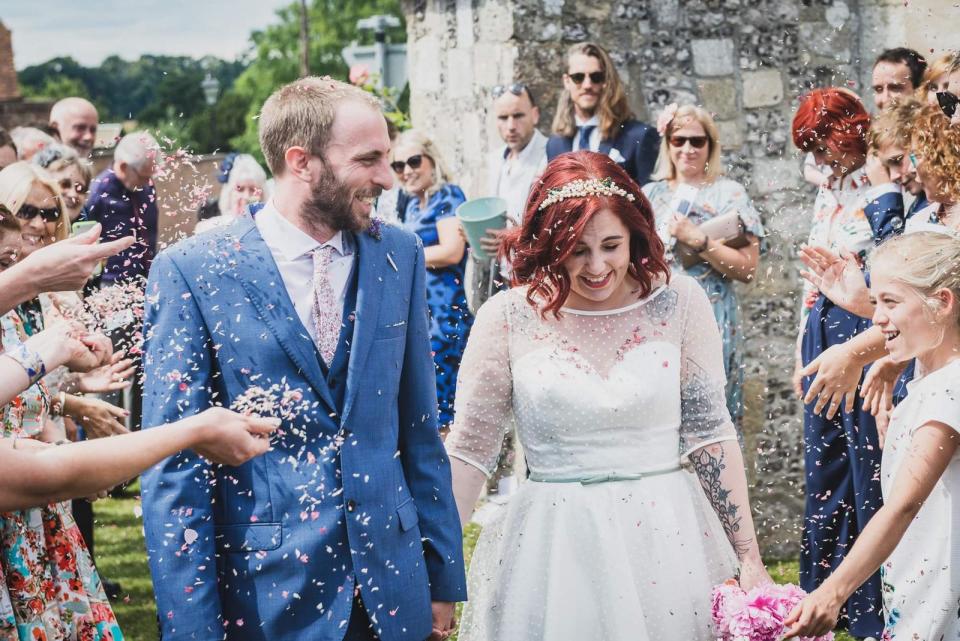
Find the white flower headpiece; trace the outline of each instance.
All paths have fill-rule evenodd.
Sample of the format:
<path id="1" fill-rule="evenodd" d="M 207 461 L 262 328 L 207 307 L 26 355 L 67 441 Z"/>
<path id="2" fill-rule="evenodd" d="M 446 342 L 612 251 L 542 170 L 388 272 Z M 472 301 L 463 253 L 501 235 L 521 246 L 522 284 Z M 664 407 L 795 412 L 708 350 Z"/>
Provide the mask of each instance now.
<path id="1" fill-rule="evenodd" d="M 635 201 L 635 196 L 616 184 L 611 178 L 595 179 L 580 179 L 572 181 L 559 188 L 549 190 L 547 196 L 539 205 L 538 212 L 550 206 L 570 198 L 578 198 L 588 196 L 620 196 L 631 202 Z"/>

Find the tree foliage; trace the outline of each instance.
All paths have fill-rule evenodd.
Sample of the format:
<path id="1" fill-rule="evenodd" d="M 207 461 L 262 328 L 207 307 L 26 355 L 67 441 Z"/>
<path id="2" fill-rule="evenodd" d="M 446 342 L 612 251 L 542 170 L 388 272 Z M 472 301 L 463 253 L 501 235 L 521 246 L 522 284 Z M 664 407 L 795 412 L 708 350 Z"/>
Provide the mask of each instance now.
<path id="1" fill-rule="evenodd" d="M 140 126 L 147 127 L 196 152 L 233 150 L 251 153 L 262 160 L 257 137 L 257 116 L 264 101 L 278 87 L 297 78 L 300 72 L 300 1 L 294 1 L 278 10 L 275 22 L 251 33 L 251 51 L 240 60 L 231 62 L 209 57 L 199 60 L 188 57 L 145 55 L 132 62 L 112 55 L 95 67 L 85 67 L 69 57 L 59 57 L 21 70 L 18 75 L 25 96 L 53 100 L 72 95 L 87 97 L 96 104 L 102 121 L 137 120 Z M 359 19 L 378 14 L 390 14 L 402 18 L 401 0 L 312 0 L 308 3 L 309 73 L 347 79 L 348 70 L 340 51 L 354 41 L 371 45 L 374 35 L 357 31 L 356 24 Z M 211 108 L 205 103 L 201 82 L 208 71 L 220 82 L 221 92 L 218 102 Z M 405 41 L 405 27 L 389 31 L 388 38 L 395 43 Z"/>

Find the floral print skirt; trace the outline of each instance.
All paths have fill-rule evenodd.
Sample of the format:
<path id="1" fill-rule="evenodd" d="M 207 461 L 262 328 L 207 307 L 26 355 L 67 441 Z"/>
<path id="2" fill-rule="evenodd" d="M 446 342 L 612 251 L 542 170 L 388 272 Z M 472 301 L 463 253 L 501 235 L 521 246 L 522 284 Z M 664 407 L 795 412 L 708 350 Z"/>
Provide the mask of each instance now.
<path id="1" fill-rule="evenodd" d="M 80 533 L 70 514 L 68 504 L 55 504 L 47 507 L 13 512 L 0 513 L 0 641 L 14 640 L 23 641 L 122 641 L 123 637 Z"/>

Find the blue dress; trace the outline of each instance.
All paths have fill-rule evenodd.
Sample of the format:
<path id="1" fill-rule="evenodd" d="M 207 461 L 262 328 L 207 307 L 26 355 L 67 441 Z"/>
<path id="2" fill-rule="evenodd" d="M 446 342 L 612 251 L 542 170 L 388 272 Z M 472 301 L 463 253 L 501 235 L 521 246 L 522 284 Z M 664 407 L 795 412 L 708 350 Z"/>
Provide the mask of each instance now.
<path id="1" fill-rule="evenodd" d="M 800 582 L 804 591 L 813 591 L 837 568 L 869 520 L 883 504 L 880 477 L 881 451 L 875 422 L 857 394 L 852 412 L 840 411 L 831 419 L 826 418 L 827 407 L 817 415 L 811 403 L 804 407 L 804 434 L 806 501 L 801 547 Z M 870 216 L 866 214 L 868 182 L 864 170 L 860 169 L 840 181 L 833 180 L 818 191 L 808 245 L 824 246 L 838 253 L 842 248 L 864 257 L 877 243 L 901 229 L 889 215 Z M 801 330 L 801 363 L 806 366 L 831 346 L 842 344 L 871 326 L 870 320 L 852 314 L 835 305 L 811 286 L 806 285 Z M 849 599 L 841 612 L 841 623 L 854 637 L 880 637 L 884 626 L 880 574 L 875 572 Z M 809 375 L 803 379 L 803 391 L 807 391 L 814 377 Z"/>
<path id="2" fill-rule="evenodd" d="M 428 268 L 426 277 L 427 299 L 430 315 L 430 325 L 432 348 L 437 374 L 437 391 L 439 416 L 438 425 L 442 428 L 449 426 L 453 420 L 455 392 L 458 370 L 473 320 L 468 308 L 464 286 L 464 272 L 467 258 L 466 252 L 459 263 L 441 268 Z M 456 185 L 446 184 L 430 197 L 424 208 L 417 197 L 410 198 L 402 218 L 403 227 L 419 236 L 425 248 L 439 243 L 437 227 L 438 221 L 455 215 L 456 208 L 466 200 L 463 191 Z"/>
<path id="3" fill-rule="evenodd" d="M 706 263 L 699 263 L 687 269 L 683 267 L 679 260 L 671 260 L 671 269 L 676 273 L 684 273 L 696 279 L 708 295 L 722 338 L 723 355 L 726 372 L 726 394 L 727 408 L 739 432 L 743 411 L 742 395 L 744 346 L 739 304 L 733 282 Z M 746 231 L 760 239 L 765 235 L 760 216 L 740 183 L 726 178 L 720 178 L 701 188 L 687 216 L 696 224 L 700 224 L 714 217 L 737 211 Z M 671 204 L 674 192 L 667 180 L 645 184 L 642 190 L 650 201 L 655 213 L 656 227 L 668 250 L 668 259 L 672 257 L 673 238 L 669 235 L 668 227 L 673 215 Z"/>

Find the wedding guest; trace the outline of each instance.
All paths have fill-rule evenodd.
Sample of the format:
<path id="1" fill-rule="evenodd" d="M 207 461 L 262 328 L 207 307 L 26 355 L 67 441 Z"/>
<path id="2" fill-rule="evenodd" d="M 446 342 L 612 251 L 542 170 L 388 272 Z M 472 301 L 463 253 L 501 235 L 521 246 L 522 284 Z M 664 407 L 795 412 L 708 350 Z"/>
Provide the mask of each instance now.
<path id="1" fill-rule="evenodd" d="M 107 260 L 101 280 L 107 284 L 147 277 L 157 247 L 158 215 L 156 192 L 152 180 L 161 156 L 159 145 L 151 135 L 143 131 L 126 134 L 115 147 L 113 164 L 94 179 L 84 216 L 88 220 L 102 223 L 104 239 L 111 240 L 132 235 L 137 238 L 134 246 Z"/>
<path id="2" fill-rule="evenodd" d="M 920 101 L 932 104 L 937 104 L 937 93 L 949 90 L 949 70 L 959 55 L 955 52 L 948 52 L 937 58 L 928 65 L 920 85 L 915 95 Z"/>
<path id="3" fill-rule="evenodd" d="M 471 562 L 468 600 L 459 636 L 460 640 L 523 639 L 634 641 L 715 639 L 710 613 L 710 589 L 740 568 L 739 579 L 744 590 L 770 580 L 762 563 L 752 520 L 740 447 L 725 404 L 721 340 L 705 293 L 692 277 L 669 273 L 649 202 L 626 172 L 607 156 L 586 151 L 563 155 L 551 162 L 531 193 L 523 225 L 507 236 L 504 251 L 512 254 L 513 288 L 495 295 L 480 311 L 461 367 L 455 424 L 446 442 L 461 521 L 468 521 L 485 478 L 493 472 L 505 430 L 515 418 L 530 474 L 493 522 L 484 527 Z"/>
<path id="4" fill-rule="evenodd" d="M 73 149 L 61 144 L 57 144 L 46 148 L 34 156 L 32 162 L 46 169 L 50 176 L 59 185 L 62 204 L 70 223 L 76 222 L 80 217 L 83 208 L 87 200 L 87 196 L 92 178 L 92 167 L 89 162 L 80 158 Z"/>
<path id="5" fill-rule="evenodd" d="M 672 104 L 664 110 L 658 123 L 661 145 L 654 180 L 642 188 L 653 207 L 657 229 L 666 246 L 669 263 L 674 272 L 685 273 L 696 279 L 707 294 L 722 337 L 724 364 L 726 372 L 726 395 L 727 407 L 735 424 L 738 428 L 743 415 L 742 393 L 744 358 L 743 330 L 734 282 L 750 283 L 753 279 L 759 262 L 761 239 L 765 234 L 759 215 L 742 184 L 723 176 L 719 133 L 713 118 L 702 108 Z M 739 248 L 729 247 L 710 237 L 698 226 L 709 220 L 730 215 L 738 217 L 746 245 Z M 678 211 L 674 201 L 681 186 L 694 189 L 693 200 Z M 687 248 L 698 256 L 696 262 L 685 267 L 673 248 Z"/>
<path id="6" fill-rule="evenodd" d="M 376 200 L 376 215 L 388 224 L 396 225 L 400 224 L 400 217 L 406 209 L 410 196 L 402 188 L 399 181 L 395 181 L 390 189 L 383 190 Z M 388 133 L 392 146 L 394 146 L 400 133 L 398 126 L 389 118 L 385 117 Z"/>
<path id="7" fill-rule="evenodd" d="M 540 113 L 530 88 L 521 82 L 508 85 L 496 85 L 490 93 L 494 99 L 492 107 L 498 133 L 503 144 L 492 151 L 487 160 L 488 184 L 485 196 L 502 197 L 507 203 L 507 214 L 510 224 L 520 224 L 531 184 L 542 172 L 546 165 L 546 137 L 537 129 Z M 466 268 L 467 298 L 471 312 L 475 313 L 490 295 L 504 286 L 500 260 L 492 259 L 481 260 L 472 251 Z M 487 256 L 496 257 L 504 230 L 491 233 L 480 242 Z"/>
<path id="8" fill-rule="evenodd" d="M 915 170 L 930 204 L 916 215 L 915 225 L 926 223 L 941 224 L 953 227 L 960 225 L 960 221 L 954 220 L 951 216 L 953 206 L 960 201 L 960 150 L 960 123 L 952 123 L 937 105 L 925 105 L 916 115 L 912 123 L 911 148 L 915 163 Z"/>
<path id="9" fill-rule="evenodd" d="M 955 571 L 960 564 L 956 542 L 960 527 L 960 434 L 960 327 L 960 241 L 954 234 L 919 232 L 893 238 L 876 250 L 871 258 L 871 294 L 877 303 L 873 318 L 887 339 L 890 356 L 900 362 L 916 358 L 920 375 L 912 383 L 909 396 L 893 413 L 882 457 L 881 480 L 884 504 L 865 527 L 845 558 L 823 583 L 796 607 L 785 622 L 793 627 L 786 638 L 822 635 L 833 628 L 844 601 L 882 566 L 884 581 L 884 639 L 943 639 L 960 637 L 960 620 L 957 616 L 958 587 Z"/>
<path id="10" fill-rule="evenodd" d="M 800 570 L 801 586 L 809 592 L 817 587 L 840 561 L 882 502 L 877 474 L 879 463 L 879 443 L 875 422 L 855 392 L 847 395 L 843 409 L 839 398 L 832 397 L 825 409 L 822 396 L 811 404 L 813 374 L 829 350 L 841 350 L 844 343 L 869 328 L 869 322 L 837 306 L 810 285 L 805 283 L 794 385 L 799 395 L 806 394 L 804 410 L 804 434 L 806 497 Z M 860 99 L 848 90 L 837 88 L 816 89 L 803 96 L 792 124 L 793 141 L 802 152 L 812 152 L 818 164 L 829 166 L 834 176 L 817 191 L 808 244 L 863 255 L 898 226 L 886 220 L 868 219 L 864 212 L 868 182 L 865 169 L 870 118 Z M 844 624 L 855 637 L 878 637 L 883 626 L 880 617 L 880 577 L 876 574 L 853 594 L 844 607 Z M 865 363 L 855 359 L 847 363 L 847 370 L 859 373 Z"/>
<path id="11" fill-rule="evenodd" d="M 910 95 L 921 85 L 927 65 L 926 59 L 919 53 L 904 46 L 885 50 L 876 58 L 873 66 L 871 84 L 875 105 L 878 111 L 883 109 L 893 98 Z"/>
<path id="12" fill-rule="evenodd" d="M 464 284 L 464 271 L 466 260 L 466 245 L 460 233 L 455 211 L 465 200 L 464 191 L 450 181 L 449 173 L 437 148 L 427 136 L 416 130 L 408 130 L 398 137 L 393 153 L 392 167 L 404 189 L 411 197 L 401 220 L 403 227 L 419 236 L 423 243 L 427 276 L 426 281 L 432 350 L 434 355 L 439 411 L 438 426 L 445 431 L 452 421 L 458 368 L 473 319 L 467 305 Z"/>
<path id="13" fill-rule="evenodd" d="M 50 126 L 55 129 L 61 142 L 75 151 L 81 158 L 85 159 L 89 157 L 94 147 L 99 119 L 96 107 L 89 101 L 80 97 L 68 97 L 60 100 L 53 105 L 49 118 Z"/>
<path id="14" fill-rule="evenodd" d="M 248 154 L 237 154 L 233 159 L 226 183 L 222 187 L 217 202 L 218 215 L 201 220 L 196 226 L 194 232 L 198 233 L 234 222 L 237 218 L 246 214 L 248 205 L 262 201 L 267 178 L 266 173 L 254 157 Z"/>
<path id="15" fill-rule="evenodd" d="M 31 160 L 34 155 L 44 148 L 57 142 L 52 136 L 35 127 L 22 127 L 14 127 L 10 132 L 10 136 L 18 153 L 18 160 Z"/>
<path id="16" fill-rule="evenodd" d="M 561 153 L 580 150 L 590 150 L 608 155 L 624 168 L 635 182 L 641 186 L 647 182 L 657 159 L 659 139 L 653 128 L 635 119 L 627 99 L 622 82 L 607 51 L 597 44 L 586 42 L 572 45 L 566 52 L 566 72 L 563 76 L 563 90 L 560 95 L 552 128 L 553 133 L 548 142 L 546 151 L 548 160 L 552 160 Z"/>
<path id="17" fill-rule="evenodd" d="M 0 127 L 0 170 L 13 163 L 18 160 L 18 156 L 16 147 L 9 133 L 4 129 Z"/>

